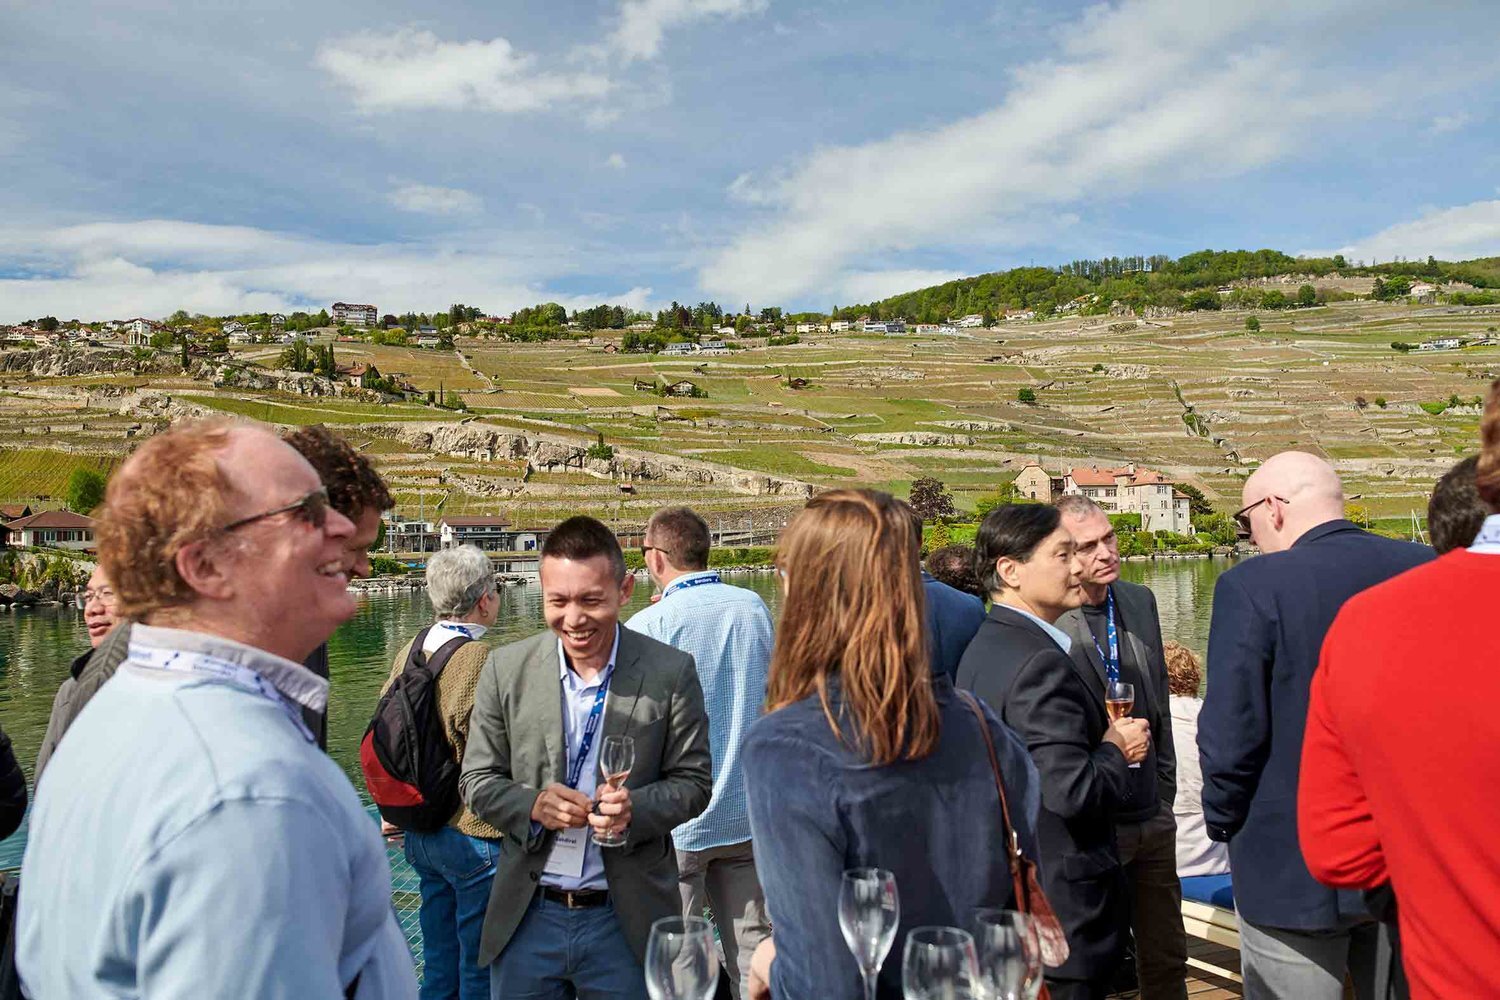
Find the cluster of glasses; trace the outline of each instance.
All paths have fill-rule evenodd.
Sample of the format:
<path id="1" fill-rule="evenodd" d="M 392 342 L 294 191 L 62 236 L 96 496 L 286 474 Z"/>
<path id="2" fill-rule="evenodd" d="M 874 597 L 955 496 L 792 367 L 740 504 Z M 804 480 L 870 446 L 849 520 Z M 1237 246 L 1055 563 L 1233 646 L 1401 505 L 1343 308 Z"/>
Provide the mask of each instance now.
<path id="1" fill-rule="evenodd" d="M 978 912 L 972 930 L 932 926 L 915 928 L 907 935 L 902 960 L 902 990 L 905 1000 L 1035 1000 L 1042 986 L 1042 955 L 1034 926 L 1027 915 L 1011 910 L 991 909 Z M 843 874 L 839 904 L 840 928 L 862 974 L 866 1000 L 874 1000 L 879 970 L 893 944 L 899 920 L 899 899 L 894 874 L 880 868 L 851 869 Z"/>

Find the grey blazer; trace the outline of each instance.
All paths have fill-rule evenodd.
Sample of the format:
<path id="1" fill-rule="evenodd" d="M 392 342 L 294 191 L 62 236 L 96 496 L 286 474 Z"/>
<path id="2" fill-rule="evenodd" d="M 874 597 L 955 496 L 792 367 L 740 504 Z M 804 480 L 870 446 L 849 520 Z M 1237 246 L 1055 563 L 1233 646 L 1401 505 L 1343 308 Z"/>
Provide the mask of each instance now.
<path id="1" fill-rule="evenodd" d="M 1176 765 L 1170 713 L 1169 690 L 1159 615 L 1154 592 L 1142 585 L 1119 580 L 1113 584 L 1117 603 L 1117 617 L 1122 643 L 1128 644 L 1133 659 L 1141 668 L 1144 689 L 1137 696 L 1138 705 L 1143 708 L 1150 727 L 1160 801 L 1170 811 L 1176 796 Z M 1093 635 L 1080 609 L 1063 614 L 1054 624 L 1073 639 L 1071 655 L 1077 662 L 1090 664 L 1103 682 L 1106 668 L 1098 653 Z"/>
<path id="2" fill-rule="evenodd" d="M 627 782 L 633 803 L 628 846 L 603 850 L 606 877 L 623 932 L 638 956 L 643 958 L 650 925 L 656 919 L 680 914 L 678 871 L 670 834 L 674 828 L 701 813 L 711 800 L 712 780 L 707 717 L 692 655 L 623 627 L 600 735 L 631 735 L 635 745 L 635 763 Z M 485 664 L 478 683 L 461 776 L 461 795 L 474 813 L 503 832 L 496 872 L 482 930 L 479 964 L 488 965 L 504 950 L 535 895 L 553 838 L 551 830 L 532 834 L 531 810 L 543 787 L 566 781 L 566 757 L 557 637 L 549 631 L 494 650 Z"/>

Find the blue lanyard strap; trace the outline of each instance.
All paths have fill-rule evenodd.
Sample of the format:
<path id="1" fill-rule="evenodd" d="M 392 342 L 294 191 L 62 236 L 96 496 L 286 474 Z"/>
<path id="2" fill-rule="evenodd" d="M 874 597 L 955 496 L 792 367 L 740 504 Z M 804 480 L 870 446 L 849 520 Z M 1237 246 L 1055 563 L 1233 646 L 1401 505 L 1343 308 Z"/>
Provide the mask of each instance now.
<path id="1" fill-rule="evenodd" d="M 1106 633 L 1108 653 L 1099 647 L 1097 637 L 1094 638 L 1095 647 L 1105 666 L 1107 680 L 1112 683 L 1120 681 L 1120 659 L 1117 627 L 1112 586 L 1107 589 L 1106 610 Z"/>
<path id="2" fill-rule="evenodd" d="M 722 582 L 720 575 L 716 572 L 678 579 L 669 585 L 663 592 L 663 598 L 678 590 L 685 589 L 707 584 L 716 584 Z"/>
<path id="3" fill-rule="evenodd" d="M 582 776 L 583 767 L 591 749 L 601 718 L 612 674 L 612 668 L 601 682 L 585 725 L 585 729 L 575 758 L 570 762 L 567 783 L 570 788 L 577 789 Z"/>

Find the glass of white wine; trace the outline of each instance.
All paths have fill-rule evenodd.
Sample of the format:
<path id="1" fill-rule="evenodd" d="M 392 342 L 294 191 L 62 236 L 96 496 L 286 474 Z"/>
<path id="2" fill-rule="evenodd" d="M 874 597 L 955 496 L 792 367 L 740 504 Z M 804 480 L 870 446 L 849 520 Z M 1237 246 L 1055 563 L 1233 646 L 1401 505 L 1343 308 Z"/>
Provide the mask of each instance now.
<path id="1" fill-rule="evenodd" d="M 604 738 L 600 750 L 599 763 L 602 785 L 595 793 L 607 790 L 615 790 L 623 787 L 633 767 L 635 753 L 633 739 L 627 736 L 609 736 Z M 620 847 L 627 843 L 629 831 L 601 830 L 595 829 L 592 834 L 594 843 L 602 847 Z"/>
<path id="2" fill-rule="evenodd" d="M 1111 722 L 1130 716 L 1134 706 L 1135 694 L 1133 685 L 1125 682 L 1115 681 L 1107 683 L 1106 698 L 1106 705 L 1108 716 Z M 1133 763 L 1128 765 L 1132 770 L 1140 767 L 1140 763 Z"/>
<path id="3" fill-rule="evenodd" d="M 900 913 L 895 877 L 891 871 L 877 868 L 860 868 L 845 871 L 842 876 L 839 900 L 839 918 L 841 930 L 861 972 L 866 1000 L 875 1000 L 878 973 L 894 941 Z"/>

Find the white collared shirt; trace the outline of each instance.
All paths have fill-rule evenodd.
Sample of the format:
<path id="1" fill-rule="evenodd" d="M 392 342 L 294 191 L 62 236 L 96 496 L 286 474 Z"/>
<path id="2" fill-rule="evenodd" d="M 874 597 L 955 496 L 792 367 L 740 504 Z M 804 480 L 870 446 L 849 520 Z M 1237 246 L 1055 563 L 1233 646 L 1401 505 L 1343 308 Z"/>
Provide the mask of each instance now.
<path id="1" fill-rule="evenodd" d="M 1029 611 L 1011 604 L 1002 605 L 1022 615 L 1039 625 L 1058 645 L 1064 653 L 1070 653 L 1072 638 L 1054 625 L 1042 619 Z"/>
<path id="2" fill-rule="evenodd" d="M 446 620 L 438 620 L 429 630 L 423 644 L 422 652 L 424 656 L 430 656 L 448 642 L 460 635 L 465 636 L 472 640 L 481 640 L 488 631 L 488 627 L 480 623 Z"/>
<path id="3" fill-rule="evenodd" d="M 1486 518 L 1469 549 L 1470 552 L 1485 554 L 1500 554 L 1500 514 L 1493 514 Z"/>
<path id="4" fill-rule="evenodd" d="M 608 684 L 614 671 L 619 648 L 620 629 L 617 624 L 614 641 L 606 666 L 591 683 L 583 681 L 571 667 L 560 637 L 558 643 L 564 736 L 566 744 L 565 766 L 570 771 L 583 738 L 588 718 L 601 685 Z M 577 879 L 543 874 L 541 884 L 564 890 L 595 889 L 607 888 L 603 859 L 600 847 L 594 843 L 590 831 L 586 828 L 584 861 L 581 875 Z M 599 753 L 604 739 L 602 716 L 594 739 L 583 762 L 576 790 L 592 798 L 597 790 Z M 608 694 L 603 709 L 608 709 Z"/>

